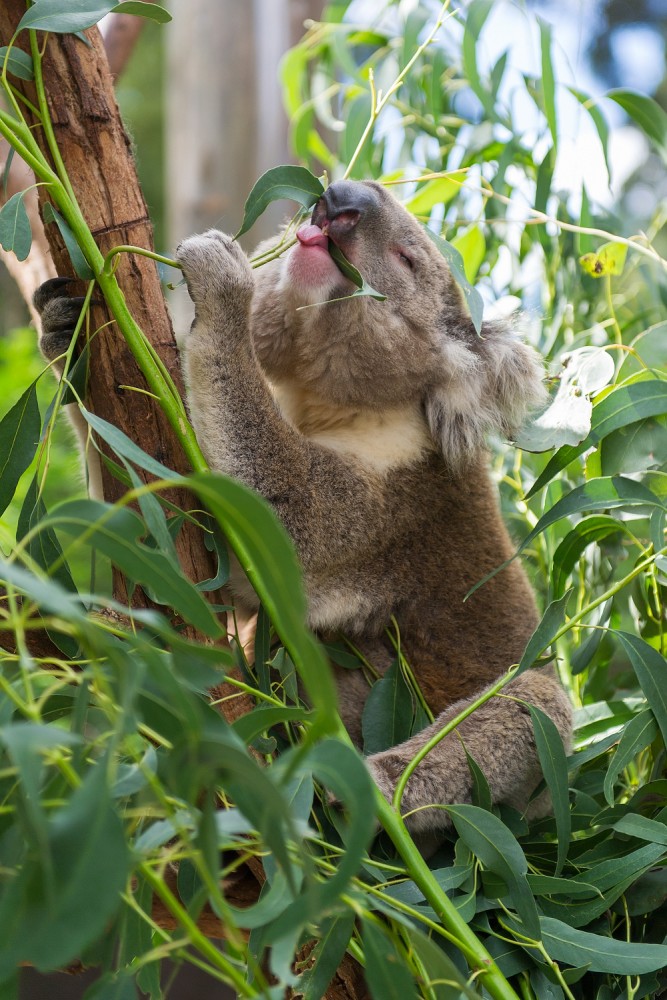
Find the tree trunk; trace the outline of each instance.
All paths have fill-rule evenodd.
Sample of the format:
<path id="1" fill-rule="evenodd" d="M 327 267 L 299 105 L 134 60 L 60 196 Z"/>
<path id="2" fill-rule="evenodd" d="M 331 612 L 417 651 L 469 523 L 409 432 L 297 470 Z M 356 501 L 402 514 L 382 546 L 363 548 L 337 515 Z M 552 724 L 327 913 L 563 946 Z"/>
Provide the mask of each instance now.
<path id="1" fill-rule="evenodd" d="M 112 80 L 98 30 L 87 31 L 90 48 L 72 35 L 49 35 L 43 64 L 44 78 L 56 138 L 78 202 L 102 253 L 119 244 L 132 244 L 153 249 L 152 230 L 136 174 L 128 137 L 123 128 L 113 93 Z M 145 382 L 122 338 L 101 306 L 94 309 L 94 328 L 101 328 L 92 345 L 88 406 L 97 414 L 129 434 L 141 448 L 178 473 L 190 470 L 162 412 L 150 396 L 125 387 L 146 388 Z M 177 349 L 154 262 L 142 257 L 121 255 L 117 276 L 131 312 L 166 365 L 177 386 L 182 386 Z M 204 546 L 202 533 L 189 529 L 180 532 L 177 547 L 182 568 L 192 581 L 212 576 L 211 555 Z M 327 995 L 330 1000 L 361 1000 L 367 995 L 359 965 L 346 957 Z M 5 0 L 0 7 L 0 44 L 8 44 L 25 9 L 24 0 Z M 72 274 L 71 262 L 55 224 L 44 227 L 58 275 Z M 259 888 L 258 879 L 246 868 L 239 876 L 238 889 L 227 894 L 230 902 L 243 905 L 256 898 Z M 124 487 L 103 468 L 103 486 L 105 498 L 113 502 L 124 493 Z M 234 698 L 223 703 L 226 716 L 236 717 L 251 706 L 249 700 Z M 174 499 L 183 507 L 200 505 L 180 492 Z M 36 102 L 33 86 L 17 80 L 31 101 Z M 124 583 L 118 577 L 116 598 L 127 600 Z M 46 148 L 41 127 L 34 130 L 42 149 Z M 215 926 L 207 926 L 208 933 L 216 933 Z M 39 187 L 41 199 L 46 188 Z"/>

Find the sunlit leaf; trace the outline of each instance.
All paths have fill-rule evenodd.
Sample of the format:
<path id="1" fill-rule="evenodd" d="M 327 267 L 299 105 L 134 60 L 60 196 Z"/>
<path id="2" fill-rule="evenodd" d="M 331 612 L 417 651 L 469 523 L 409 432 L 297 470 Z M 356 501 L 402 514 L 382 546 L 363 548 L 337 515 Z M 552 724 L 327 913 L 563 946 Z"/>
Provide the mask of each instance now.
<path id="1" fill-rule="evenodd" d="M 606 96 L 620 105 L 653 142 L 663 158 L 667 163 L 667 114 L 657 102 L 647 95 L 628 89 L 615 89 L 607 92 Z"/>
<path id="2" fill-rule="evenodd" d="M 313 207 L 325 191 L 320 180 L 304 167 L 289 165 L 273 167 L 261 176 L 252 189 L 245 203 L 243 222 L 235 238 L 249 230 L 257 219 L 273 201 L 286 199 L 296 202 L 305 208 Z"/>

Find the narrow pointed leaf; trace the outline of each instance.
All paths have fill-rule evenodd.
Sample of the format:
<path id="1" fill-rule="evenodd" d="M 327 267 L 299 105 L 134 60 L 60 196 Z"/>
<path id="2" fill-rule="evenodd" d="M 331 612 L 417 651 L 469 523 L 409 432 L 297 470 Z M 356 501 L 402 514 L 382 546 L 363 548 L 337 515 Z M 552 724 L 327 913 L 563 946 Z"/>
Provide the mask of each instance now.
<path id="1" fill-rule="evenodd" d="M 0 210 L 0 245 L 6 252 L 13 252 L 19 261 L 25 260 L 30 252 L 32 241 L 32 236 L 30 224 L 24 202 L 24 192 L 18 192 L 10 197 Z"/>
<path id="2" fill-rule="evenodd" d="M 15 405 L 9 410 L 0 423 L 0 515 L 4 512 L 13 496 L 20 478 L 31 463 L 36 453 L 39 442 L 41 426 L 40 414 L 37 400 L 36 383 L 32 383 L 25 391 Z"/>
<path id="3" fill-rule="evenodd" d="M 362 919 L 362 937 L 364 945 L 365 964 L 365 978 L 373 1000 L 417 1000 L 417 990 L 413 977 L 391 939 L 380 927 L 370 920 Z"/>
<path id="4" fill-rule="evenodd" d="M 529 704 L 528 707 L 533 725 L 533 729 L 537 751 L 547 787 L 550 793 L 556 826 L 557 844 L 557 860 L 554 875 L 559 876 L 567 857 L 571 833 L 571 816 L 569 802 L 568 770 L 565 751 L 561 737 L 553 721 L 537 707 Z"/>
<path id="5" fill-rule="evenodd" d="M 617 631 L 613 634 L 619 639 L 627 654 L 649 705 L 655 717 L 665 743 L 667 746 L 667 660 L 655 649 L 642 639 L 637 636 L 621 631 Z"/>
<path id="6" fill-rule="evenodd" d="M 651 709 L 647 708 L 628 723 L 623 730 L 616 750 L 610 762 L 605 776 L 603 789 L 606 800 L 610 806 L 614 804 L 614 784 L 619 775 L 634 759 L 639 753 L 652 743 L 657 736 L 659 731 L 655 717 Z"/>
<path id="7" fill-rule="evenodd" d="M 546 950 L 553 959 L 574 967 L 588 965 L 593 972 L 612 973 L 618 975 L 639 975 L 659 969 L 667 965 L 667 945 L 628 942 L 605 936 L 591 933 L 573 928 L 553 918 L 543 917 L 540 921 Z"/>
<path id="8" fill-rule="evenodd" d="M 295 201 L 307 209 L 315 205 L 324 192 L 324 188 L 320 180 L 304 167 L 289 165 L 275 167 L 265 172 L 256 183 L 250 193 L 244 207 L 244 216 L 242 224 L 235 237 L 237 238 L 250 229 L 257 219 L 273 201 L 285 199 Z"/>

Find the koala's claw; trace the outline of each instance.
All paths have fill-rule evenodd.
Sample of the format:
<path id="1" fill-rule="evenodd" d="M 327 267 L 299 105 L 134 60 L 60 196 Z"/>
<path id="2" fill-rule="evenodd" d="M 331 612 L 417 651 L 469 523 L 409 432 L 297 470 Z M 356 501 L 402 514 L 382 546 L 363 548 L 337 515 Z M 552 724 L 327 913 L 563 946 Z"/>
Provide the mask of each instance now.
<path id="1" fill-rule="evenodd" d="M 40 314 L 44 311 L 47 303 L 57 298 L 62 298 L 67 286 L 73 283 L 76 279 L 67 277 L 55 277 L 42 283 L 35 292 L 33 296 L 33 303 L 35 307 Z"/>

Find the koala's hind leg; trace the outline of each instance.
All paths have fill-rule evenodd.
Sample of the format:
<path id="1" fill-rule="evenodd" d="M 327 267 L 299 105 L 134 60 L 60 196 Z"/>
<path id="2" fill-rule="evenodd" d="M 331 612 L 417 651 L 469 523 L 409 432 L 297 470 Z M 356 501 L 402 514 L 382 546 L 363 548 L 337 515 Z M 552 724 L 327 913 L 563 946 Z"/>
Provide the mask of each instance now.
<path id="1" fill-rule="evenodd" d="M 475 711 L 431 750 L 409 779 L 403 796 L 401 810 L 403 814 L 412 813 L 406 822 L 414 832 L 442 829 L 449 825 L 447 812 L 437 806 L 471 801 L 472 781 L 463 744 L 487 778 L 494 802 L 504 802 L 523 812 L 527 808 L 530 795 L 543 778 L 534 740 L 532 722 L 524 701 L 541 709 L 554 721 L 567 747 L 571 731 L 571 706 L 551 667 L 543 667 L 523 674 L 504 689 L 502 695 L 494 697 Z M 474 699 L 458 701 L 440 715 L 434 723 L 406 742 L 368 758 L 367 763 L 374 779 L 385 796 L 390 801 L 399 778 L 409 762 L 427 742 Z M 537 814 L 534 806 L 530 814 Z"/>

